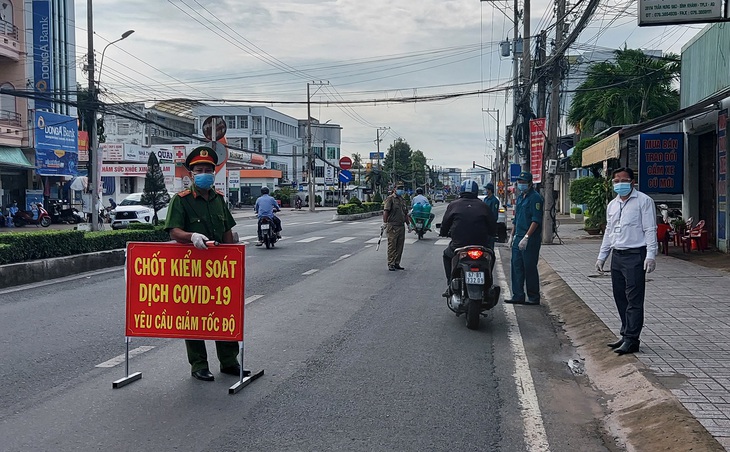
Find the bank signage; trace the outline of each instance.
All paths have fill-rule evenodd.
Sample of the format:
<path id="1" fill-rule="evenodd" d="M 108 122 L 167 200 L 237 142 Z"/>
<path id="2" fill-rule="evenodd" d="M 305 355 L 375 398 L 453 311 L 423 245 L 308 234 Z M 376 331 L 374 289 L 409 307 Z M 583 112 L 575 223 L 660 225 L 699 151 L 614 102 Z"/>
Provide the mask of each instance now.
<path id="1" fill-rule="evenodd" d="M 684 165 L 684 133 L 660 133 L 658 134 L 641 134 L 639 138 L 639 190 L 645 193 L 655 193 L 678 194 L 683 193 Z"/>
<path id="2" fill-rule="evenodd" d="M 35 0 L 32 2 L 33 20 L 33 73 L 35 97 L 35 110 L 52 110 L 52 103 L 50 94 L 53 90 L 52 63 L 51 27 L 50 12 L 50 4 L 49 0 Z"/>
<path id="3" fill-rule="evenodd" d="M 37 174 L 44 176 L 77 176 L 78 156 L 78 137 L 77 118 L 43 111 L 35 111 L 34 117 L 35 153 Z"/>

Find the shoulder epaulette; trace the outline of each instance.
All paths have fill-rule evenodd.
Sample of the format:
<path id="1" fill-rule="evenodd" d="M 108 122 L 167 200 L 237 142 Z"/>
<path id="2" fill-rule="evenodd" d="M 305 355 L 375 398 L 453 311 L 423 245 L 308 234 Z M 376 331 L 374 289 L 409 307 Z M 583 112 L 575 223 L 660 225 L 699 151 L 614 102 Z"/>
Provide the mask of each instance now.
<path id="1" fill-rule="evenodd" d="M 187 189 L 182 191 L 181 191 L 177 193 L 177 196 L 182 197 L 184 197 L 190 194 L 191 192 L 191 190 Z"/>

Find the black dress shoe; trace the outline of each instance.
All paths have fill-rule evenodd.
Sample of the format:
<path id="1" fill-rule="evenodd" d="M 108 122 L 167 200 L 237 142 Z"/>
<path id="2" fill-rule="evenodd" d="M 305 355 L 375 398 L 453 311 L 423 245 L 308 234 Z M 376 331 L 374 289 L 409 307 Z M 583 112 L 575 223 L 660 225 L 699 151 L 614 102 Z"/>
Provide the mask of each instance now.
<path id="1" fill-rule="evenodd" d="M 617 342 L 608 343 L 607 346 L 613 349 L 615 349 L 619 347 L 624 343 L 624 339 L 622 338 L 621 338 L 616 341 Z"/>
<path id="2" fill-rule="evenodd" d="M 525 304 L 525 300 L 507 299 L 506 300 L 505 298 L 504 303 L 511 304 Z"/>
<path id="3" fill-rule="evenodd" d="M 388 267 L 388 270 L 391 271 L 396 271 L 396 267 L 391 265 L 391 266 Z"/>
<path id="4" fill-rule="evenodd" d="M 239 365 L 234 365 L 236 366 L 231 366 L 223 368 L 220 369 L 221 373 L 237 376 L 239 376 L 241 371 L 241 369 Z M 243 372 L 243 376 L 245 377 L 250 375 L 252 371 L 244 369 Z"/>
<path id="5" fill-rule="evenodd" d="M 393 266 L 396 268 L 394 269 L 401 270 L 405 270 L 405 268 L 400 266 L 398 263 L 397 265 Z"/>
<path id="6" fill-rule="evenodd" d="M 634 342 L 624 341 L 622 345 L 614 350 L 614 352 L 620 355 L 635 353 L 639 351 L 639 342 Z"/>
<path id="7" fill-rule="evenodd" d="M 203 381 L 214 381 L 214 377 L 212 373 L 207 369 L 199 369 L 201 370 L 191 372 L 191 375 L 196 379 Z"/>

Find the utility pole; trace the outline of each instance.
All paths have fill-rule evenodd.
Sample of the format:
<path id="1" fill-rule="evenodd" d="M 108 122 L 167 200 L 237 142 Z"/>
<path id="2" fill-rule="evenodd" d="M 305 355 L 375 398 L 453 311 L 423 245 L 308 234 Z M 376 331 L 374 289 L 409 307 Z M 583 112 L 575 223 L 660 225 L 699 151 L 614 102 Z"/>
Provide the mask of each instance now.
<path id="1" fill-rule="evenodd" d="M 537 81 L 537 118 L 546 118 L 546 78 L 544 74 L 540 74 Z M 546 57 L 547 34 L 543 29 L 538 38 L 536 48 L 538 62 L 537 66 L 540 67 L 544 64 Z"/>
<path id="2" fill-rule="evenodd" d="M 513 43 L 512 47 L 513 59 L 513 84 L 513 123 L 515 126 L 513 129 L 513 147 L 516 159 L 529 171 L 529 160 L 520 162 L 519 160 L 524 160 L 524 156 L 520 155 L 519 148 L 517 141 L 517 126 L 520 114 L 519 99 L 520 98 L 518 86 L 519 86 L 519 73 L 517 53 L 517 44 L 519 36 L 519 20 L 520 16 L 519 11 L 519 0 L 514 0 L 514 12 Z"/>
<path id="3" fill-rule="evenodd" d="M 92 218 L 91 231 L 98 231 L 99 210 L 98 208 L 99 186 L 101 179 L 99 171 L 100 167 L 99 163 L 101 158 L 99 154 L 98 148 L 97 125 L 96 118 L 98 99 L 95 83 L 94 29 L 93 26 L 93 19 L 92 0 L 87 0 L 87 36 L 88 42 L 87 46 L 88 52 L 87 59 L 89 102 L 90 107 L 88 113 L 89 165 L 88 169 L 89 179 L 89 188 L 91 191 L 91 200 Z"/>
<path id="4" fill-rule="evenodd" d="M 316 165 L 312 149 L 312 140 L 311 123 L 312 119 L 311 114 L 311 101 L 310 86 L 315 85 L 320 87 L 329 84 L 329 82 L 315 82 L 307 83 L 307 144 L 308 166 L 308 171 L 309 175 L 308 182 L 308 195 L 309 199 L 308 206 L 310 212 L 314 212 L 316 203 L 315 198 L 315 188 L 314 184 L 315 178 L 315 169 Z"/>
<path id="5" fill-rule="evenodd" d="M 390 129 L 390 127 L 378 127 L 376 130 L 376 135 L 377 157 L 377 168 L 379 176 L 378 177 L 378 192 L 380 193 L 382 190 L 381 177 L 382 175 L 380 165 L 380 142 L 382 141 L 380 137 L 380 130 L 385 131 Z"/>
<path id="6" fill-rule="evenodd" d="M 495 147 L 495 158 L 497 161 L 496 169 L 492 173 L 495 178 L 498 182 L 501 178 L 499 167 L 501 163 L 500 150 L 500 139 L 499 135 L 500 129 L 500 120 L 499 109 L 482 109 L 483 112 L 489 113 L 496 112 L 496 131 L 497 133 Z M 495 162 L 489 162 L 490 166 Z"/>
<path id="7" fill-rule="evenodd" d="M 562 56 L 555 60 L 552 70 L 551 90 L 550 99 L 550 109 L 547 142 L 548 154 L 545 163 L 557 159 L 557 147 L 559 143 L 558 133 L 560 106 L 559 98 L 560 94 L 560 87 L 562 79 Z M 554 173 L 549 173 L 544 170 L 544 202 L 543 223 L 542 240 L 543 244 L 552 244 L 554 233 L 554 212 L 555 208 L 554 189 Z M 555 49 L 559 49 L 563 43 L 565 19 L 565 0 L 557 0 L 557 13 Z"/>

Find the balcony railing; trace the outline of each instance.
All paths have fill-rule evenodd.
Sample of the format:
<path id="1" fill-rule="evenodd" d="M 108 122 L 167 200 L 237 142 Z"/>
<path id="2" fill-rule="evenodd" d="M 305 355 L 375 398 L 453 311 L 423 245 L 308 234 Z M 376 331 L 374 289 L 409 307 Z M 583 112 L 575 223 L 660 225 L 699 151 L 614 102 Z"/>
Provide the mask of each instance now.
<path id="1" fill-rule="evenodd" d="M 7 21 L 0 20 L 0 34 L 10 37 L 18 41 L 18 27 Z"/>
<path id="2" fill-rule="evenodd" d="M 18 113 L 10 111 L 0 110 L 0 123 L 7 124 L 20 127 L 21 125 L 21 115 Z"/>

